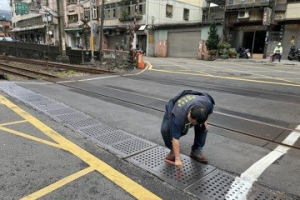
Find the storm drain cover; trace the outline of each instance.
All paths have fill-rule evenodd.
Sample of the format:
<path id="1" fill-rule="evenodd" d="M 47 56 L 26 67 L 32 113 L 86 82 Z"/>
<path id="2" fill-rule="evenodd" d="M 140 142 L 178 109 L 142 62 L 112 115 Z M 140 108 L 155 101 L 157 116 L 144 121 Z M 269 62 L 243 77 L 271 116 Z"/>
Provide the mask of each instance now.
<path id="1" fill-rule="evenodd" d="M 52 110 L 47 111 L 48 114 L 53 115 L 61 115 L 70 113 L 75 112 L 74 109 L 71 109 L 67 107 L 63 107 L 65 108 L 60 108 Z"/>
<path id="2" fill-rule="evenodd" d="M 183 171 L 180 175 L 180 178 L 178 175 L 175 166 L 168 164 L 163 161 L 163 158 L 169 153 L 168 149 L 160 147 L 155 148 L 147 151 L 130 158 L 127 160 L 143 168 L 156 175 L 163 180 L 179 188 L 183 189 L 189 186 L 208 174 L 216 168 L 208 165 L 203 165 L 195 161 L 184 155 L 180 155 L 184 166 Z"/>
<path id="3" fill-rule="evenodd" d="M 111 127 L 103 124 L 99 124 L 99 125 L 88 127 L 80 130 L 79 132 L 89 137 L 93 137 L 92 138 L 98 135 L 100 135 L 111 132 L 115 131 L 116 130 Z"/>
<path id="4" fill-rule="evenodd" d="M 55 110 L 60 109 L 68 108 L 68 107 L 60 103 L 58 103 L 54 101 L 48 101 L 46 102 L 40 102 L 33 104 L 32 105 L 32 106 L 41 111 L 47 112 L 51 110 Z"/>
<path id="5" fill-rule="evenodd" d="M 187 187 L 187 191 L 195 195 L 201 199 L 204 200 L 227 200 L 226 196 L 227 194 L 230 190 L 231 186 L 235 179 L 235 177 L 219 170 L 216 170 L 216 171 L 210 174 L 197 182 L 188 188 Z M 238 187 L 237 190 L 239 190 Z"/>
<path id="6" fill-rule="evenodd" d="M 77 129 L 81 129 L 91 126 L 95 126 L 101 124 L 100 122 L 92 118 L 88 118 L 78 121 L 69 121 L 68 124 L 70 126 L 73 128 Z"/>
<path id="7" fill-rule="evenodd" d="M 269 189 L 265 188 L 264 189 L 261 185 L 260 187 L 256 186 L 258 187 L 253 187 L 249 193 L 247 197 L 247 200 L 292 200 L 293 198 L 286 195 L 277 191 L 273 191 Z"/>
<path id="8" fill-rule="evenodd" d="M 132 138 L 132 135 L 129 134 L 123 131 L 119 130 L 116 131 L 112 132 L 110 132 L 105 134 L 97 135 L 95 137 L 96 141 L 106 146 L 107 145 L 109 145 L 122 141 Z"/>
<path id="9" fill-rule="evenodd" d="M 170 152 L 170 150 L 166 148 L 162 147 L 158 147 L 151 149 L 139 154 L 129 158 L 127 160 L 132 163 L 142 168 L 146 168 L 148 170 L 154 169 L 155 168 L 163 164 L 164 164 L 163 158 Z"/>
<path id="10" fill-rule="evenodd" d="M 53 116 L 53 118 L 58 119 L 58 121 L 64 122 L 64 123 L 68 124 L 68 122 L 80 121 L 81 120 L 88 118 L 88 116 L 80 113 L 78 112 L 75 112 L 71 113 L 57 116 Z"/>
<path id="11" fill-rule="evenodd" d="M 149 141 L 144 140 L 140 138 L 136 137 L 132 135 L 132 138 L 129 140 L 127 140 L 119 142 L 107 147 L 107 149 L 117 154 L 118 156 L 123 157 L 127 157 L 132 155 L 146 150 L 155 146 L 156 146 L 156 144 Z"/>
<path id="12" fill-rule="evenodd" d="M 48 101 L 49 99 L 43 96 L 39 95 L 27 95 L 29 96 L 24 96 L 18 97 L 24 101 L 29 102 L 44 101 Z"/>

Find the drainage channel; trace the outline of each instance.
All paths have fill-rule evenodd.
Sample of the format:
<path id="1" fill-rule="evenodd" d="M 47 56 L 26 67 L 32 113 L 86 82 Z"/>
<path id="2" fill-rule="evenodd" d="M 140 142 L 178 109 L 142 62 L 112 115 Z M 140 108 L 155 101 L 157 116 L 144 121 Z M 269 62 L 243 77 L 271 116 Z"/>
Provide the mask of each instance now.
<path id="1" fill-rule="evenodd" d="M 169 150 L 154 143 L 140 138 L 132 134 L 114 128 L 110 126 L 106 125 L 86 114 L 54 100 L 21 87 L 13 83 L 3 81 L 0 85 L 0 89 L 4 92 L 48 116 L 54 120 L 66 126 L 75 132 L 85 137 L 106 149 L 117 156 L 124 159 L 133 164 L 153 174 L 162 180 L 203 200 L 240 200 L 243 195 L 246 197 L 243 199 L 268 200 L 292 200 L 292 198 L 277 191 L 273 191 L 257 184 L 251 188 L 250 192 L 245 189 L 248 183 L 241 179 L 239 185 L 235 184 L 235 176 L 209 165 L 204 165 L 197 162 L 184 155 L 181 155 L 184 166 L 184 170 L 179 180 L 176 175 L 176 170 L 173 166 L 166 164 L 163 160 Z"/>

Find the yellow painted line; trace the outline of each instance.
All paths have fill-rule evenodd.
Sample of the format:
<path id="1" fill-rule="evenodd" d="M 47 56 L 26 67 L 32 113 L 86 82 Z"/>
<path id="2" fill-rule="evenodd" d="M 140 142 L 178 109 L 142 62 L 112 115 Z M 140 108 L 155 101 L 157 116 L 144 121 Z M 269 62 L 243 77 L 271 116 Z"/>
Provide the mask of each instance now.
<path id="1" fill-rule="evenodd" d="M 50 193 L 57 189 L 87 174 L 95 170 L 95 169 L 91 167 L 87 167 L 89 168 L 84 169 L 69 176 L 54 183 L 42 189 L 27 196 L 20 199 L 21 200 L 34 200 L 44 196 L 45 195 Z"/>
<path id="2" fill-rule="evenodd" d="M 248 72 L 246 73 L 248 73 L 264 77 L 273 79 L 278 80 L 279 80 L 290 83 L 299 84 L 299 83 L 291 81 L 284 79 L 274 77 L 270 76 L 262 75 L 254 73 Z M 233 65 L 245 67 L 249 67 L 250 66 L 240 64 L 232 63 L 231 64 Z M 241 72 L 243 71 L 238 71 L 240 72 Z M 226 69 L 228 69 L 227 67 Z M 231 68 L 230 70 L 232 70 Z M 235 70 L 237 71 L 239 70 Z"/>
<path id="3" fill-rule="evenodd" d="M 147 69 L 151 70 L 153 67 L 151 63 L 146 61 L 144 61 L 147 65 L 148 66 L 150 67 Z"/>
<path id="4" fill-rule="evenodd" d="M 28 134 L 27 134 L 17 131 L 4 127 L 1 127 L 0 125 L 0 130 L 16 135 L 21 137 L 35 141 L 41 143 L 57 148 L 61 148 L 59 149 L 63 148 L 58 144 L 51 142 L 50 142 L 46 140 L 35 137 Z"/>
<path id="5" fill-rule="evenodd" d="M 162 199 L 157 196 L 145 188 L 124 175 L 107 164 L 88 152 L 77 145 L 68 140 L 46 125 L 17 106 L 2 96 L 0 94 L 0 102 L 2 102 L 9 108 L 26 120 L 62 146 L 62 148 L 76 156 L 85 162 L 90 166 L 110 180 L 114 182 L 114 183 L 122 188 L 134 197 L 138 199 L 155 200 Z"/>
<path id="6" fill-rule="evenodd" d="M 28 122 L 25 120 L 20 120 L 22 121 L 18 121 L 6 123 L 0 124 L 0 126 L 5 126 L 17 124 Z"/>
<path id="7" fill-rule="evenodd" d="M 235 80 L 243 81 L 247 82 L 262 83 L 277 85 L 290 86 L 296 87 L 300 87 L 300 84 L 299 84 L 281 83 L 268 81 L 264 81 L 256 80 L 246 79 L 231 77 L 221 76 L 211 75 L 207 75 L 191 73 L 177 72 L 164 70 L 152 69 L 152 71 L 156 71 L 160 72 L 169 73 L 183 74 L 197 76 L 209 77 L 222 79 Z"/>
<path id="8" fill-rule="evenodd" d="M 270 79 L 283 81 L 284 82 L 295 84 L 299 84 L 299 83 L 291 81 L 284 79 L 274 77 L 260 74 L 249 72 L 247 72 L 247 73 L 258 76 Z M 204 66 L 211 67 L 215 68 L 220 69 L 220 68 L 219 66 L 209 65 L 197 62 L 198 63 L 190 61 L 185 61 L 185 62 L 194 64 L 198 64 Z M 246 73 L 243 71 L 237 70 L 228 68 L 226 67 L 225 69 L 231 71 L 236 72 Z M 238 66 L 246 67 L 250 67 L 249 66 L 240 64 L 232 63 L 230 63 L 230 64 Z M 221 68 L 222 69 L 223 69 L 225 68 Z M 250 80 L 249 78 L 248 80 Z"/>

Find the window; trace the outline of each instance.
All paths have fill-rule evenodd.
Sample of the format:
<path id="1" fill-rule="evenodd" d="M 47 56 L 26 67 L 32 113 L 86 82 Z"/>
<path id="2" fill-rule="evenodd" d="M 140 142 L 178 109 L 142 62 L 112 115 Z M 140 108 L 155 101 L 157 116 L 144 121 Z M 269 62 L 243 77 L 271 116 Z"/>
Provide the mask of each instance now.
<path id="1" fill-rule="evenodd" d="M 183 15 L 183 19 L 187 21 L 189 21 L 189 9 L 184 9 Z"/>
<path id="2" fill-rule="evenodd" d="M 77 3 L 77 0 L 68 0 L 69 5 L 70 4 Z"/>
<path id="3" fill-rule="evenodd" d="M 90 19 L 90 8 L 84 8 L 84 18 L 86 19 Z"/>
<path id="4" fill-rule="evenodd" d="M 74 23 L 78 22 L 78 15 L 77 14 L 75 15 L 68 15 L 68 19 L 69 23 Z"/>
<path id="5" fill-rule="evenodd" d="M 98 15 L 97 10 L 97 8 L 93 8 L 93 13 L 92 13 L 93 15 L 93 19 L 97 19 L 98 16 L 96 15 Z"/>
<path id="6" fill-rule="evenodd" d="M 173 16 L 173 6 L 172 5 L 168 5 L 167 3 L 166 8 L 166 17 L 172 18 Z"/>

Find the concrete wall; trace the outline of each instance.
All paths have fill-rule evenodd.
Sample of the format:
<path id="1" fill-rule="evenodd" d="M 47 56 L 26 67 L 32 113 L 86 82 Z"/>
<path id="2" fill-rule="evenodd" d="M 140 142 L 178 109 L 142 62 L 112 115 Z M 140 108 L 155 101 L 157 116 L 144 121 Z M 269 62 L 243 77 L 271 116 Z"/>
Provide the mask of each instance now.
<path id="1" fill-rule="evenodd" d="M 209 32 L 210 28 L 209 26 L 205 26 L 201 27 L 201 39 L 203 40 L 207 40 L 208 36 L 209 36 Z M 220 37 L 221 37 L 222 31 L 222 27 L 221 25 L 217 25 L 216 28 L 217 28 L 217 32 L 219 36 Z"/>
<path id="2" fill-rule="evenodd" d="M 300 3 L 289 3 L 287 6 L 286 15 L 286 19 L 300 19 Z"/>
<path id="3" fill-rule="evenodd" d="M 149 4 L 148 11 L 148 15 L 149 19 L 148 20 L 148 24 L 152 24 L 156 25 L 160 24 L 181 23 L 198 22 L 202 21 L 202 9 L 199 7 L 192 5 L 176 1 L 167 0 L 155 1 L 157 0 L 153 1 L 149 1 L 148 6 Z M 170 19 L 170 17 L 166 17 L 166 4 L 174 6 L 173 7 L 173 15 Z M 183 19 L 184 8 L 189 10 L 189 20 L 187 21 Z"/>

